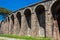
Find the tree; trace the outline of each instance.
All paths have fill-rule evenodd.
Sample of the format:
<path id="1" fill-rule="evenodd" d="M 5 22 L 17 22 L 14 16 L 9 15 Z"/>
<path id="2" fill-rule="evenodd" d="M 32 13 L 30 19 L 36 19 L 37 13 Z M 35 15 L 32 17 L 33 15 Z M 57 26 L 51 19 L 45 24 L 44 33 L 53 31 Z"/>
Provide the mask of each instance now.
<path id="1" fill-rule="evenodd" d="M 6 14 L 10 15 L 8 14 L 12 14 L 10 13 L 13 12 L 5 8 L 0 7 L 0 14 L 4 15 Z"/>
<path id="2" fill-rule="evenodd" d="M 9 10 L 5 8 L 0 7 L 0 15 L 4 16 L 4 20 L 8 15 L 10 15 L 12 11 Z M 3 18 L 2 19 L 3 21 Z"/>

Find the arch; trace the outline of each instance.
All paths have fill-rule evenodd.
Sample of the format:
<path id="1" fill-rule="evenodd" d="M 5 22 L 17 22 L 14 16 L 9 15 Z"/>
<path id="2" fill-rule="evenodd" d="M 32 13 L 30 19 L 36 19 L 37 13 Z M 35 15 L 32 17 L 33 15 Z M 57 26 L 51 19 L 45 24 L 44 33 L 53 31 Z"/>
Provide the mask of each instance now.
<path id="1" fill-rule="evenodd" d="M 16 15 L 17 18 L 19 23 L 21 29 L 21 13 L 19 11 Z"/>
<path id="2" fill-rule="evenodd" d="M 10 22 L 9 16 L 8 18 L 8 22 Z"/>
<path id="3" fill-rule="evenodd" d="M 14 26 L 14 15 L 12 13 L 11 18 Z M 9 21 L 9 18 L 8 19 Z"/>
<path id="4" fill-rule="evenodd" d="M 35 9 L 36 14 L 40 27 L 42 27 L 44 30 L 45 37 L 46 37 L 46 33 L 45 22 L 45 9 L 43 5 L 38 5 Z"/>
<path id="5" fill-rule="evenodd" d="M 41 14 L 46 11 L 45 10 L 45 9 L 43 5 L 38 5 L 35 9 L 36 14 Z"/>
<path id="6" fill-rule="evenodd" d="M 0 24 L 0 29 L 1 27 L 1 22 Z"/>
<path id="7" fill-rule="evenodd" d="M 12 22 L 11 23 L 11 27 L 10 31 L 11 29 L 11 35 L 13 32 L 14 26 L 13 28 L 14 24 L 14 15 L 12 13 L 11 18 Z M 9 19 L 8 18 L 8 20 L 9 20 Z M 10 25 L 9 24 L 9 26 L 10 26 Z"/>
<path id="8" fill-rule="evenodd" d="M 58 8 L 59 10 L 60 5 L 60 1 L 57 1 L 52 5 L 51 10 L 54 20 L 58 18 L 57 14 L 58 16 L 57 12 Z"/>
<path id="9" fill-rule="evenodd" d="M 44 28 L 45 25 L 42 25 L 45 24 L 45 9 L 43 5 L 38 5 L 35 9 L 36 14 L 40 25 L 41 26 Z M 40 21 L 42 17 L 44 17 L 43 22 L 44 20 L 43 24 L 41 24 L 41 21 Z M 44 16 L 41 16 L 42 15 Z"/>
<path id="10" fill-rule="evenodd" d="M 58 23 L 59 32 L 60 34 L 60 1 L 56 1 L 52 6 L 51 9 L 52 15 L 55 21 L 56 19 Z"/>
<path id="11" fill-rule="evenodd" d="M 31 10 L 30 9 L 26 9 L 24 12 L 24 14 L 26 18 L 29 28 L 31 28 Z"/>

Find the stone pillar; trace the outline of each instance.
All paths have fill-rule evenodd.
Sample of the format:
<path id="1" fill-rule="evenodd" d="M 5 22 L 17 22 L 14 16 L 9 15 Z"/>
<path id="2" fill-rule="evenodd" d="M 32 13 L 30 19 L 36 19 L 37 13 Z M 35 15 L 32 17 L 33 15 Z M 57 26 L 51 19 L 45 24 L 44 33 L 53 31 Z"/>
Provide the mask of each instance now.
<path id="1" fill-rule="evenodd" d="M 6 31 L 6 33 L 7 35 L 9 31 L 9 27 L 8 23 L 9 25 L 8 20 L 8 16 L 6 19 L 6 27 L 5 25 Z"/>
<path id="2" fill-rule="evenodd" d="M 39 28 L 37 25 L 37 17 L 35 12 L 32 12 L 31 17 L 31 30 L 32 34 L 30 34 L 34 37 L 38 36 L 38 32 Z"/>
<path id="3" fill-rule="evenodd" d="M 4 30 L 5 34 L 8 34 L 8 22 L 7 17 L 4 22 Z"/>
<path id="4" fill-rule="evenodd" d="M 19 34 L 18 30 L 20 29 L 19 26 L 18 20 L 16 16 L 16 14 L 14 14 L 14 26 L 13 33 L 14 35 L 18 35 Z"/>
<path id="5" fill-rule="evenodd" d="M 0 34 L 3 34 L 2 24 L 2 20 L 0 23 Z"/>
<path id="6" fill-rule="evenodd" d="M 2 22 L 1 27 L 3 33 L 4 35 L 4 22 Z"/>
<path id="7" fill-rule="evenodd" d="M 13 24 L 12 22 L 11 15 L 9 17 L 10 22 L 9 23 L 9 34 L 12 34 L 12 30 Z"/>
<path id="8" fill-rule="evenodd" d="M 56 39 L 54 40 L 60 40 L 59 37 L 59 30 L 57 20 L 54 20 L 54 36 L 52 36 Z"/>
<path id="9" fill-rule="evenodd" d="M 1 27 L 1 31 L 2 29 L 3 34 L 8 34 L 8 19 L 6 18 L 7 19 L 3 21 L 5 22 L 2 22 Z"/>
<path id="10" fill-rule="evenodd" d="M 24 12 L 23 10 L 21 17 L 21 25 L 20 36 L 26 36 L 27 34 L 27 26 L 28 28 L 27 23 L 24 13 L 23 15 L 23 11 Z"/>
<path id="11" fill-rule="evenodd" d="M 3 25 L 4 23 L 4 28 L 3 26 L 4 30 L 4 34 L 8 34 L 7 33 L 6 25 L 7 26 L 6 24 L 8 24 L 4 21 Z"/>
<path id="12" fill-rule="evenodd" d="M 28 25 L 27 30 L 27 36 L 31 36 L 31 27 L 30 29 Z"/>
<path id="13" fill-rule="evenodd" d="M 8 16 L 7 19 L 7 28 L 6 28 L 8 32 L 9 35 L 9 29 L 10 23 L 9 25 L 10 21 L 8 20 Z"/>
<path id="14" fill-rule="evenodd" d="M 48 2 L 44 4 L 45 6 L 45 10 L 46 22 L 46 37 L 48 37 L 52 38 L 52 30 L 53 22 L 53 18 L 51 12 L 50 7 L 52 3 L 52 1 Z"/>
<path id="15" fill-rule="evenodd" d="M 46 35 L 47 37 L 51 37 L 52 39 L 52 27 L 53 21 L 51 13 L 48 12 L 50 11 L 46 12 Z"/>

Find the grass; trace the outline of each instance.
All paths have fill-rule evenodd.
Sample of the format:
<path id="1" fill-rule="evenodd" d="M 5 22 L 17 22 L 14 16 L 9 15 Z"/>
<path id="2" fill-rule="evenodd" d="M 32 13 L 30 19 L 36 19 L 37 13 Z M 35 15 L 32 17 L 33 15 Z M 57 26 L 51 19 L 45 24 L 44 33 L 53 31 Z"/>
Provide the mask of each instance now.
<path id="1" fill-rule="evenodd" d="M 4 37 L 13 38 L 20 39 L 31 40 L 52 40 L 49 38 L 41 37 L 37 37 L 25 36 L 20 36 L 8 34 L 0 34 L 0 37 Z"/>
<path id="2" fill-rule="evenodd" d="M 4 40 L 5 39 L 0 39 L 0 40 Z"/>

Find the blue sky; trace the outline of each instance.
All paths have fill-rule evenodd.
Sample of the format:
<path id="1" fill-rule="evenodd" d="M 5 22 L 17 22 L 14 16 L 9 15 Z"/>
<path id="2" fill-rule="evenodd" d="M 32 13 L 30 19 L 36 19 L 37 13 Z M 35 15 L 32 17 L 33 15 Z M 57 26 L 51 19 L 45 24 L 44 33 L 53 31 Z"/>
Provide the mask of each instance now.
<path id="1" fill-rule="evenodd" d="M 15 11 L 19 9 L 29 5 L 32 4 L 36 3 L 37 2 L 41 2 L 43 0 L 0 0 L 0 7 L 2 7 L 8 9 L 12 11 Z M 0 21 L 4 18 L 2 17 L 4 16 L 0 15 Z"/>

